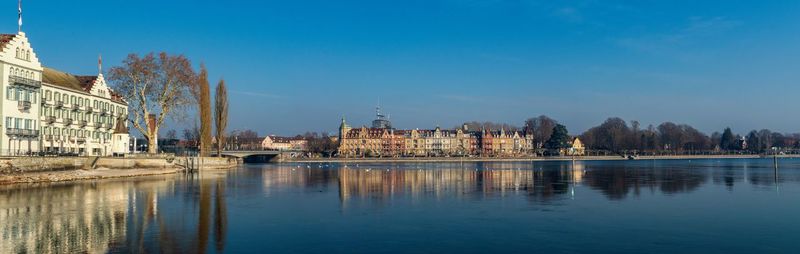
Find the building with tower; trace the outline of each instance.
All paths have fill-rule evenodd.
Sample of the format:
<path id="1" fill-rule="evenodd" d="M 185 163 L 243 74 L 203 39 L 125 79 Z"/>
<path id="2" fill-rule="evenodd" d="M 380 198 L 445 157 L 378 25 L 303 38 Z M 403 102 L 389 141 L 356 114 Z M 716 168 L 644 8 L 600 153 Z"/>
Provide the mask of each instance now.
<path id="1" fill-rule="evenodd" d="M 469 130 L 466 125 L 461 128 L 449 129 L 436 128 L 427 130 L 423 129 L 399 130 L 392 127 L 390 122 L 378 110 L 378 118 L 372 122 L 372 127 L 365 126 L 358 128 L 352 128 L 343 117 L 339 128 L 338 143 L 338 156 L 343 157 L 431 157 L 464 156 L 504 157 L 527 156 L 533 155 L 534 149 L 533 134 L 502 129 L 498 130 Z"/>
<path id="2" fill-rule="evenodd" d="M 98 61 L 98 75 L 78 76 L 43 66 L 33 48 L 26 34 L 21 31 L 21 14 L 20 16 L 20 31 L 15 34 L 0 34 L 0 83 L 2 83 L 3 101 L 0 105 L 0 116 L 2 120 L 0 131 L 0 155 L 66 154 L 106 156 L 128 152 L 127 103 L 107 85 L 102 73 L 102 62 Z"/>

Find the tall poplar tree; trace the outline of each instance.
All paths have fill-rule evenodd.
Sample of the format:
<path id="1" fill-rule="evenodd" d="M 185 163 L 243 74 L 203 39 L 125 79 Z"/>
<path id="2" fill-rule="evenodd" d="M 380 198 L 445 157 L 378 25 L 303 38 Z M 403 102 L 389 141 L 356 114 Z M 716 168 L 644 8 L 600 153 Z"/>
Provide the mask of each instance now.
<path id="1" fill-rule="evenodd" d="M 210 100 L 210 89 L 208 79 L 208 73 L 205 66 L 201 65 L 197 82 L 199 94 L 198 103 L 198 111 L 200 115 L 200 156 L 207 156 L 210 154 L 212 145 L 212 116 Z"/>
<path id="2" fill-rule="evenodd" d="M 216 147 L 218 156 L 221 156 L 221 152 L 223 148 L 223 144 L 225 143 L 225 131 L 227 127 L 228 119 L 228 101 L 227 90 L 224 79 L 221 79 L 217 85 L 216 89 L 215 100 L 215 105 L 214 112 L 217 142 L 217 147 Z"/>

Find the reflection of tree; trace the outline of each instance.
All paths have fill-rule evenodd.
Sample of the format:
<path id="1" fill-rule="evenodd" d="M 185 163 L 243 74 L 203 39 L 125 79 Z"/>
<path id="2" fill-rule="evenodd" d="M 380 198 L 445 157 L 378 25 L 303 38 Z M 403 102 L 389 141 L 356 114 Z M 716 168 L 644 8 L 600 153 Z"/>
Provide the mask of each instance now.
<path id="1" fill-rule="evenodd" d="M 211 233 L 211 227 L 213 222 L 214 245 L 217 252 L 222 252 L 224 249 L 224 243 L 226 235 L 227 225 L 227 211 L 225 201 L 224 183 L 222 179 L 216 179 L 212 185 L 211 179 L 201 179 L 201 184 L 199 188 L 199 195 L 200 197 L 197 230 L 197 244 L 195 253 L 206 253 Z M 213 210 L 212 209 L 212 194 L 213 196 Z M 213 212 L 213 221 L 211 216 Z"/>
<path id="2" fill-rule="evenodd" d="M 225 199 L 224 182 L 218 179 L 216 184 L 215 207 L 215 217 L 214 226 L 215 244 L 217 252 L 222 252 L 224 249 L 224 245 L 227 229 L 227 211 L 225 203 Z"/>
<path id="3" fill-rule="evenodd" d="M 182 189 L 174 188 L 181 176 L 160 178 L 33 185 L 27 187 L 13 186 L 0 186 L 0 240 L 0 253 L 51 253 L 55 252 L 90 253 L 118 252 L 125 253 L 197 253 L 206 251 L 212 231 L 209 227 L 213 224 L 213 233 L 216 252 L 224 252 L 227 229 L 227 211 L 225 203 L 225 178 L 197 180 L 189 179 L 179 185 Z M 182 193 L 196 193 L 199 202 L 159 202 L 160 198 L 177 198 L 164 195 L 176 190 Z M 186 213 L 175 211 L 197 211 Z"/>
<path id="4" fill-rule="evenodd" d="M 91 184 L 63 184 L 59 183 L 46 185 L 14 186 L 0 186 L 0 253 L 48 253 L 59 252 L 100 253 L 105 252 L 120 239 L 124 239 L 127 231 L 126 217 L 129 198 L 127 191 L 133 184 L 129 182 L 100 182 Z"/>
<path id="5" fill-rule="evenodd" d="M 632 190 L 637 196 L 644 189 L 659 189 L 662 193 L 669 194 L 693 191 L 705 182 L 707 178 L 706 174 L 693 169 L 660 168 L 629 166 L 618 167 L 606 166 L 597 166 L 590 169 L 584 177 L 585 182 L 593 188 L 602 191 L 609 199 L 624 199 Z"/>
<path id="6" fill-rule="evenodd" d="M 208 244 L 209 232 L 210 215 L 211 197 L 210 184 L 208 179 L 202 179 L 199 192 L 200 198 L 199 209 L 197 235 L 197 253 L 205 253 L 207 244 Z"/>

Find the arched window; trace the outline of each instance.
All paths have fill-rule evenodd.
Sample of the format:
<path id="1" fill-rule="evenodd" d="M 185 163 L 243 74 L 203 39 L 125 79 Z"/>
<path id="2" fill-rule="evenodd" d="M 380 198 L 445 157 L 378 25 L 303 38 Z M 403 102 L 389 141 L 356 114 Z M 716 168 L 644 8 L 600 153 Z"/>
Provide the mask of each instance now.
<path id="1" fill-rule="evenodd" d="M 30 52 L 31 54 L 30 50 L 27 50 L 26 53 L 25 59 L 28 60 L 30 60 Z"/>

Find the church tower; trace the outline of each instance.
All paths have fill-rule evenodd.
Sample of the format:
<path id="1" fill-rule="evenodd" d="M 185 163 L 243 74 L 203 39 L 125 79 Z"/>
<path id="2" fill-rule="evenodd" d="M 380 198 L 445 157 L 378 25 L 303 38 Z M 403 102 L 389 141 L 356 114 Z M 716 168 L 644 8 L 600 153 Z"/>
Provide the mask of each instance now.
<path id="1" fill-rule="evenodd" d="M 342 117 L 341 122 L 339 129 L 339 140 L 340 144 L 342 143 L 347 134 L 352 128 L 349 126 L 348 126 L 344 117 Z"/>

